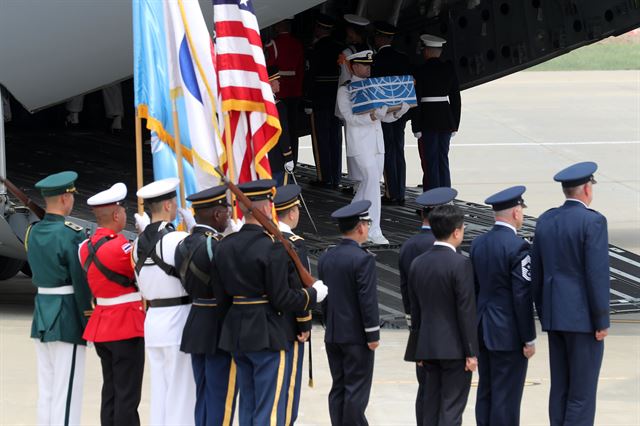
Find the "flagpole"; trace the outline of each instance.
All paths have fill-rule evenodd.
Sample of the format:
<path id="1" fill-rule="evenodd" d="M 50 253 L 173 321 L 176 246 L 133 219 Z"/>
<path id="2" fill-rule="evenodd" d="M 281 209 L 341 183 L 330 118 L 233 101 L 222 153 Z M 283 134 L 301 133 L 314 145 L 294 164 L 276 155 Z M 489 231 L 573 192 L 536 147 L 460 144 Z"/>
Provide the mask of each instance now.
<path id="1" fill-rule="evenodd" d="M 228 112 L 224 112 L 225 132 L 225 139 L 227 166 L 227 170 L 228 178 L 231 182 L 235 182 L 234 171 L 234 166 L 232 146 L 230 117 Z M 232 208 L 233 219 L 236 220 L 238 219 L 238 215 L 236 207 L 236 197 L 232 192 L 231 197 L 233 209 Z"/>
<path id="2" fill-rule="evenodd" d="M 137 185 L 138 191 L 143 185 L 143 169 L 142 146 L 142 130 L 141 119 L 138 112 L 138 110 L 136 107 L 135 118 L 135 127 L 136 149 L 136 165 L 137 181 Z M 144 212 L 144 200 L 138 196 L 138 214 L 142 215 Z"/>
<path id="3" fill-rule="evenodd" d="M 175 97 L 172 97 L 172 112 L 174 128 L 174 135 L 175 149 L 178 173 L 178 177 L 180 181 L 179 185 L 180 195 L 180 203 L 182 208 L 186 208 L 186 197 L 185 192 L 184 177 L 182 155 L 182 146 L 180 142 L 180 135 L 178 117 L 177 107 Z"/>

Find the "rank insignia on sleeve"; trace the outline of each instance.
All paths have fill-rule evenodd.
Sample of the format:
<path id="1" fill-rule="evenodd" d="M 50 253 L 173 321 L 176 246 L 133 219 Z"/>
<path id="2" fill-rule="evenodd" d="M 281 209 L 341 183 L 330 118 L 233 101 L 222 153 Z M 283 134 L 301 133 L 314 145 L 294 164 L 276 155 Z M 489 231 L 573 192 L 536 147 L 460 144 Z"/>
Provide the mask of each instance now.
<path id="1" fill-rule="evenodd" d="M 531 259 L 530 255 L 527 255 L 526 257 L 522 259 L 521 264 L 521 270 L 522 276 L 525 280 L 530 282 L 531 280 Z"/>

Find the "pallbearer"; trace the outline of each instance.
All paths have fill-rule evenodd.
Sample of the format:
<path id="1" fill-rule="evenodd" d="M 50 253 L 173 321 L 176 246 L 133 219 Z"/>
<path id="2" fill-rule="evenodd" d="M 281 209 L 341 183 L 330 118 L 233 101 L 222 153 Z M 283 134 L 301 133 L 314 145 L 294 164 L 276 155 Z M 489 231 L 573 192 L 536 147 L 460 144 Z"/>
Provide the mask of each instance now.
<path id="1" fill-rule="evenodd" d="M 90 292 L 78 258 L 78 245 L 86 238 L 82 227 L 64 219 L 70 214 L 74 205 L 75 183 L 78 173 L 67 171 L 48 176 L 36 183 L 35 187 L 40 190 L 46 204 L 46 213 L 43 219 L 29 228 L 25 237 L 25 246 L 32 273 L 32 282 L 37 288 L 31 334 L 35 342 L 38 367 L 38 425 L 79 425 L 81 415 L 86 343 L 82 336 L 87 320 L 84 312 L 90 309 Z"/>
<path id="2" fill-rule="evenodd" d="M 79 257 L 92 292 L 96 300 L 96 306 L 90 318 L 83 336 L 87 341 L 94 342 L 97 353 L 101 361 L 103 381 L 100 418 L 102 426 L 139 425 L 138 407 L 140 402 L 144 367 L 144 325 L 145 315 L 140 294 L 136 286 L 133 267 L 130 260 L 132 245 L 120 232 L 125 228 L 127 219 L 125 204 L 127 189 L 124 183 L 116 183 L 112 187 L 93 196 L 87 200 L 87 204 L 92 208 L 98 227 L 93 236 L 80 244 Z"/>
<path id="3" fill-rule="evenodd" d="M 151 212 L 151 222 L 135 240 L 132 255 L 137 281 L 142 295 L 148 302 L 149 307 L 145 322 L 145 344 L 150 365 L 151 381 L 151 424 L 176 425 L 189 425 L 194 423 L 195 389 L 193 374 L 188 374 L 191 370 L 191 357 L 180 350 L 183 330 L 189 313 L 191 300 L 181 284 L 175 264 L 175 253 L 178 243 L 188 236 L 187 232 L 176 231 L 172 223 L 177 217 L 177 188 L 180 181 L 175 177 L 152 182 L 138 190 L 137 196 L 144 199 Z"/>
<path id="4" fill-rule="evenodd" d="M 310 337 L 312 318 L 310 310 L 295 312 L 286 312 L 287 317 L 289 348 L 287 352 L 287 370 L 285 379 L 286 403 L 285 425 L 294 424 L 297 418 L 300 399 L 304 351 L 304 344 Z M 277 188 L 274 203 L 279 222 L 279 229 L 294 247 L 305 267 L 310 271 L 310 265 L 304 239 L 292 232 L 298 226 L 300 211 L 300 198 L 301 188 L 297 185 L 292 184 Z M 302 289 L 302 284 L 294 265 L 290 261 L 289 268 L 289 283 L 293 289 Z"/>

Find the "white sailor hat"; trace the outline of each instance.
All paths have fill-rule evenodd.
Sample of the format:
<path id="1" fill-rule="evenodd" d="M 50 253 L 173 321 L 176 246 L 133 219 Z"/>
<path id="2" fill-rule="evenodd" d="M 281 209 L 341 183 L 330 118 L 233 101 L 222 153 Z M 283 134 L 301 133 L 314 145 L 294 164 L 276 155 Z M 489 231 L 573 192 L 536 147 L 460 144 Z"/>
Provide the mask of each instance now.
<path id="1" fill-rule="evenodd" d="M 98 193 L 94 195 L 87 200 L 88 205 L 93 207 L 102 206 L 118 203 L 122 201 L 126 198 L 127 194 L 127 188 L 124 183 L 118 182 L 106 190 Z"/>
<path id="2" fill-rule="evenodd" d="M 371 64 L 373 61 L 373 51 L 371 50 L 366 50 L 358 52 L 357 52 L 350 55 L 346 57 L 346 60 L 356 63 Z"/>
<path id="3" fill-rule="evenodd" d="M 367 19 L 361 16 L 354 14 L 345 14 L 343 17 L 345 21 L 351 24 L 358 26 L 364 26 L 369 25 L 370 21 Z"/>
<path id="4" fill-rule="evenodd" d="M 420 39 L 424 45 L 424 46 L 429 47 L 431 47 L 442 48 L 443 46 L 446 42 L 446 40 L 440 37 L 428 34 L 424 34 L 420 36 Z"/>
<path id="5" fill-rule="evenodd" d="M 156 202 L 173 198 L 177 196 L 176 190 L 180 181 L 178 178 L 168 178 L 164 179 L 158 180 L 144 186 L 137 191 L 136 195 L 150 202 Z"/>

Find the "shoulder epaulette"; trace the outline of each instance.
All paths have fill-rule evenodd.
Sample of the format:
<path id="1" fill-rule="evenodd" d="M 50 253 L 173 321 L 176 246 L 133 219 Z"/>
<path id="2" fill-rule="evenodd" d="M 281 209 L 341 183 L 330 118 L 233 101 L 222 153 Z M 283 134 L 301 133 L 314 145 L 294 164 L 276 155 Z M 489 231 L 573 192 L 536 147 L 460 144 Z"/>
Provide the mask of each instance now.
<path id="1" fill-rule="evenodd" d="M 301 236 L 293 234 L 293 235 L 290 236 L 289 239 L 291 242 L 302 241 L 304 241 L 304 237 L 303 239 Z"/>
<path id="2" fill-rule="evenodd" d="M 267 235 L 272 241 L 273 242 L 275 243 L 276 242 L 275 237 L 265 230 L 266 231 L 263 231 L 265 235 Z"/>
<path id="3" fill-rule="evenodd" d="M 65 226 L 66 226 L 77 232 L 79 232 L 83 230 L 84 229 L 82 226 L 70 221 L 66 221 L 64 222 Z"/>

